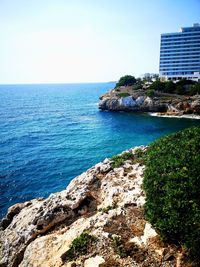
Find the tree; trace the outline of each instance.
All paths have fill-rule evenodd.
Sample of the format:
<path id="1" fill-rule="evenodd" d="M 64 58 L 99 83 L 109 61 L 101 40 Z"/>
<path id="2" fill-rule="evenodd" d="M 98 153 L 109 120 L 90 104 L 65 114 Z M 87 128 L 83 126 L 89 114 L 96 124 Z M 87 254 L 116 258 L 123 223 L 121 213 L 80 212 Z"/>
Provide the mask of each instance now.
<path id="1" fill-rule="evenodd" d="M 177 94 L 182 95 L 186 94 L 186 90 L 185 90 L 184 86 L 180 85 L 178 85 L 177 84 L 176 89 Z"/>
<path id="2" fill-rule="evenodd" d="M 162 91 L 163 92 L 165 87 L 165 83 L 161 82 L 160 80 L 157 80 L 151 84 L 149 89 L 157 91 Z"/>
<path id="3" fill-rule="evenodd" d="M 164 92 L 167 93 L 174 93 L 175 89 L 176 89 L 176 85 L 171 81 L 167 81 L 165 84 Z"/>
<path id="4" fill-rule="evenodd" d="M 136 80 L 134 76 L 128 75 L 124 75 L 126 76 L 121 77 L 116 85 L 116 87 L 123 86 L 131 86 L 135 84 L 136 82 Z"/>
<path id="5" fill-rule="evenodd" d="M 190 86 L 189 90 L 189 94 L 192 95 L 200 94 L 200 83 L 196 83 L 198 84 L 192 85 Z"/>
<path id="6" fill-rule="evenodd" d="M 195 81 L 189 80 L 185 78 L 181 79 L 177 82 L 177 85 L 185 86 L 186 85 L 191 85 L 197 83 Z"/>

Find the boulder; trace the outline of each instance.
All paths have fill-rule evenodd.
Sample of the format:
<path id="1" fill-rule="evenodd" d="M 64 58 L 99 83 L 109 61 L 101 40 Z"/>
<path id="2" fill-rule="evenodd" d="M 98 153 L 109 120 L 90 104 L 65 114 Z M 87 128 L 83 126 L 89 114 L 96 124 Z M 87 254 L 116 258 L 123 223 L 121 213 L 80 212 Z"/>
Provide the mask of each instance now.
<path id="1" fill-rule="evenodd" d="M 101 264 L 105 262 L 105 259 L 104 261 L 103 257 L 97 255 L 97 256 L 87 259 L 84 263 L 84 267 L 99 267 L 100 265 Z"/>

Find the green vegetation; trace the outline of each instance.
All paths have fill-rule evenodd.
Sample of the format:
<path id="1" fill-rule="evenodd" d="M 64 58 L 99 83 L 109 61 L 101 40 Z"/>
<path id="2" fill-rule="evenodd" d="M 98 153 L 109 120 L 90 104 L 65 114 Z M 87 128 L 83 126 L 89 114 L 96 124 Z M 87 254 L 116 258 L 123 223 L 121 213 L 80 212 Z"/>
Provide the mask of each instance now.
<path id="1" fill-rule="evenodd" d="M 97 240 L 98 239 L 94 236 L 90 235 L 87 231 L 83 231 L 83 233 L 78 237 L 73 240 L 68 251 L 65 252 L 61 257 L 63 262 L 66 261 L 71 261 L 77 259 L 79 256 L 87 254 L 89 249 L 93 243 L 95 243 Z"/>
<path id="2" fill-rule="evenodd" d="M 200 127 L 193 127 L 160 139 L 151 144 L 147 151 L 146 167 L 144 181 L 143 185 L 146 193 L 146 200 L 145 209 L 146 217 L 160 233 L 163 239 L 169 242 L 173 242 L 182 246 L 187 249 L 188 254 L 192 260 L 196 262 L 198 267 L 200 263 L 200 256 L 199 252 L 200 242 Z"/>
<path id="3" fill-rule="evenodd" d="M 127 256 L 127 254 L 122 242 L 120 236 L 114 235 L 112 237 L 113 245 L 115 253 L 116 253 L 122 258 Z"/>
<path id="4" fill-rule="evenodd" d="M 149 88 L 151 90 L 158 91 L 162 91 L 163 92 L 164 91 L 164 87 L 165 87 L 164 83 L 159 80 L 157 80 L 151 84 Z"/>
<path id="5" fill-rule="evenodd" d="M 143 84 L 142 83 L 138 83 L 134 85 L 133 84 L 132 89 L 135 90 L 133 91 L 138 90 L 143 88 Z"/>
<path id="6" fill-rule="evenodd" d="M 200 83 L 196 83 L 198 84 L 192 85 L 190 86 L 189 90 L 189 94 L 192 95 L 200 94 Z"/>
<path id="7" fill-rule="evenodd" d="M 130 94 L 128 93 L 123 92 L 125 93 L 118 93 L 117 96 L 121 97 L 125 97 L 130 96 Z"/>
<path id="8" fill-rule="evenodd" d="M 168 81 L 161 81 L 157 78 L 154 82 L 149 78 L 141 80 L 140 78 L 135 79 L 135 77 L 130 75 L 126 75 L 122 77 L 121 77 L 116 85 L 115 90 L 119 92 L 117 95 L 120 97 L 123 97 L 130 96 L 130 93 L 126 92 L 120 92 L 120 86 L 132 86 L 132 90 L 136 90 L 143 89 L 144 84 L 147 90 L 146 92 L 146 96 L 152 97 L 155 95 L 155 91 L 159 92 L 172 94 L 187 95 L 192 96 L 198 94 L 200 94 L 200 83 L 195 82 L 195 81 L 184 79 L 179 80 L 178 82 Z M 145 84 L 145 82 L 152 82 L 150 86 L 146 85 Z"/>
<path id="9" fill-rule="evenodd" d="M 150 89 L 146 91 L 145 94 L 145 95 L 149 97 L 153 97 L 155 93 L 154 90 Z"/>
<path id="10" fill-rule="evenodd" d="M 117 168 L 123 165 L 124 161 L 127 160 L 133 159 L 134 156 L 133 155 L 131 152 L 124 152 L 123 154 L 114 156 L 110 159 L 112 159 L 112 168 Z"/>
<path id="11" fill-rule="evenodd" d="M 123 165 L 124 161 L 129 160 L 131 160 L 133 164 L 134 163 L 139 163 L 144 164 L 146 157 L 146 150 L 137 149 L 134 154 L 131 152 L 124 152 L 123 154 L 114 156 L 110 159 L 112 159 L 112 164 L 111 162 L 112 168 L 118 168 Z"/>
<path id="12" fill-rule="evenodd" d="M 170 81 L 162 82 L 158 80 L 152 83 L 148 89 L 148 90 L 159 91 L 165 93 L 184 95 L 192 95 L 199 94 L 200 92 L 200 84 L 196 82 L 189 80 L 183 79 L 175 83 L 172 81 Z"/>
<path id="13" fill-rule="evenodd" d="M 104 208 L 101 208 L 97 211 L 104 213 L 108 213 L 109 210 L 112 210 L 117 208 L 118 207 L 117 202 L 113 202 L 112 205 L 110 205 Z"/>
<path id="14" fill-rule="evenodd" d="M 176 88 L 176 84 L 175 83 L 171 81 L 167 81 L 166 83 L 165 81 L 164 92 L 167 93 L 171 93 L 175 92 Z"/>
<path id="15" fill-rule="evenodd" d="M 136 163 L 145 164 L 147 155 L 147 150 L 143 150 L 138 148 L 135 152 L 134 157 L 134 162 Z"/>
<path id="16" fill-rule="evenodd" d="M 191 81 L 193 80 L 188 80 L 184 78 L 180 80 L 177 82 L 177 85 L 184 86 L 188 85 L 192 85 L 196 83 L 197 82 Z"/>
<path id="17" fill-rule="evenodd" d="M 121 77 L 116 85 L 116 87 L 123 86 L 131 86 L 135 84 L 136 82 L 136 80 L 134 76 L 128 75 L 124 75 L 126 76 Z"/>
<path id="18" fill-rule="evenodd" d="M 183 86 L 179 85 L 176 85 L 176 93 L 180 95 L 182 95 L 186 94 L 186 91 Z"/>

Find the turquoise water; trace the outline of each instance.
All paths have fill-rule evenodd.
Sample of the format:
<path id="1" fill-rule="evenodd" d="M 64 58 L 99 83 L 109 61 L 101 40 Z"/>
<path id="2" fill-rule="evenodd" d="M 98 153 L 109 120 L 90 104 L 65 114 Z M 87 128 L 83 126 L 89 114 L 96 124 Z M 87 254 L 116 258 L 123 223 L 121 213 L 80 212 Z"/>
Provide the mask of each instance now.
<path id="1" fill-rule="evenodd" d="M 62 190 L 69 184 L 70 180 L 96 163 L 121 151 L 131 147 L 143 144 L 147 144 L 161 136 L 188 127 L 195 125 L 200 125 L 199 120 L 165 118 L 151 117 L 145 114 L 103 112 L 98 110 L 98 97 L 109 89 L 113 88 L 114 84 L 110 83 L 103 83 L 99 84 L 56 84 L 34 85 L 0 85 L 0 218 L 4 215 L 8 207 L 14 203 L 21 202 L 38 197 L 47 197 L 50 193 Z"/>

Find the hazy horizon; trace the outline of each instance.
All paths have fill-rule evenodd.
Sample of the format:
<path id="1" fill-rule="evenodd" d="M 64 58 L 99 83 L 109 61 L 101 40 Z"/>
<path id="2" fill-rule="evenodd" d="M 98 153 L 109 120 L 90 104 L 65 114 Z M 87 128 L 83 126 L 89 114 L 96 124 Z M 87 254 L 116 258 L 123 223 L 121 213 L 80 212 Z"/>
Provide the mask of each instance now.
<path id="1" fill-rule="evenodd" d="M 152 1 L 144 0 L 138 1 L 134 0 L 98 1 L 87 0 L 83 1 L 61 0 L 56 1 L 50 0 L 36 1 L 15 0 L 11 1 L 1 0 L 0 5 L 0 58 L 1 62 L 0 69 L 0 84 L 30 84 L 59 83 L 94 83 L 116 81 L 122 76 L 128 74 L 138 77 L 145 73 L 158 73 L 159 63 L 160 37 L 161 33 L 178 31 L 180 27 L 191 27 L 193 23 L 200 22 L 199 9 L 200 11 L 200 0 L 172 0 Z"/>
<path id="2" fill-rule="evenodd" d="M 108 83 L 115 83 L 118 81 L 100 81 L 94 82 L 96 81 L 90 82 L 84 81 L 86 82 L 35 82 L 19 83 L 0 83 L 0 86 L 13 85 L 41 85 L 45 84 L 43 85 L 48 84 L 93 84 Z"/>

